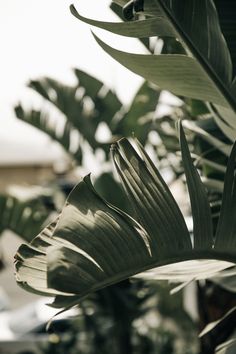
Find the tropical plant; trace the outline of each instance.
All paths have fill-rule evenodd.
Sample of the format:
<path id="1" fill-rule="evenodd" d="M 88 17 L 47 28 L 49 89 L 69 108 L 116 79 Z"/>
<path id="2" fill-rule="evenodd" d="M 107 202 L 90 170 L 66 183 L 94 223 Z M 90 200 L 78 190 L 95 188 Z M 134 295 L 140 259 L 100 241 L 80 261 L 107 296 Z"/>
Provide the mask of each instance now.
<path id="1" fill-rule="evenodd" d="M 83 163 L 84 149 L 86 154 L 86 143 L 91 147 L 94 153 L 96 149 L 103 149 L 107 154 L 109 145 L 113 139 L 124 136 L 131 136 L 133 132 L 142 143 L 145 143 L 152 124 L 152 120 L 150 116 L 155 110 L 161 92 L 146 82 L 142 85 L 136 94 L 130 107 L 123 106 L 115 93 L 108 89 L 106 85 L 97 79 L 78 69 L 74 69 L 78 83 L 73 86 L 68 86 L 51 78 L 44 78 L 30 82 L 29 86 L 44 99 L 49 102 L 51 107 L 56 107 L 57 113 L 56 119 L 54 118 L 52 112 L 32 109 L 27 110 L 20 104 L 15 107 L 16 117 L 44 132 L 54 140 L 58 142 L 66 151 L 79 165 Z M 108 137 L 106 141 L 100 142 L 96 134 L 100 124 L 105 124 L 110 131 L 112 139 Z"/>
<path id="2" fill-rule="evenodd" d="M 126 53 L 111 47 L 94 35 L 99 45 L 111 56 L 129 69 L 156 84 L 161 88 L 168 90 L 177 95 L 209 102 L 209 107 L 217 123 L 229 140 L 235 141 L 235 114 L 236 110 L 235 89 L 236 82 L 235 75 L 235 59 L 234 51 L 235 36 L 230 29 L 235 25 L 235 19 L 230 15 L 230 11 L 222 11 L 222 1 L 217 2 L 219 7 L 223 31 L 230 43 L 230 47 L 233 52 L 232 59 L 224 38 L 222 34 L 216 8 L 213 0 L 196 4 L 194 0 L 189 1 L 145 0 L 142 19 L 138 19 L 128 22 L 114 23 L 91 20 L 80 15 L 72 4 L 71 9 L 72 13 L 79 19 L 87 23 L 120 35 L 138 38 L 158 36 L 163 38 L 170 37 L 180 42 L 186 54 L 169 54 L 149 55 Z M 124 6 L 128 1 L 116 0 L 117 4 Z"/>
<path id="3" fill-rule="evenodd" d="M 141 145 L 137 143 L 138 153 L 125 138 L 112 146 L 112 150 L 114 163 L 135 212 L 136 220 L 120 210 L 110 205 L 97 194 L 91 184 L 89 176 L 85 177 L 70 194 L 60 217 L 35 238 L 30 245 L 22 245 L 16 255 L 17 281 L 26 289 L 42 294 L 56 296 L 52 306 L 66 308 L 75 304 L 89 293 L 149 269 L 156 269 L 146 273 L 147 277 L 159 279 L 174 279 L 178 281 L 189 281 L 195 279 L 205 279 L 224 269 L 233 265 L 235 261 L 234 224 L 232 216 L 234 212 L 234 163 L 236 148 L 233 148 L 227 168 L 222 208 L 216 235 L 213 237 L 210 210 L 205 191 L 198 174 L 192 162 L 184 133 L 180 124 L 180 139 L 183 162 L 190 196 L 194 225 L 194 234 L 192 242 L 183 217 L 166 184 Z M 77 276 L 80 280 L 77 284 L 74 280 Z"/>
<path id="4" fill-rule="evenodd" d="M 93 291 L 143 271 L 142 276 L 151 279 L 169 279 L 188 282 L 193 279 L 203 279 L 217 275 L 212 281 L 228 289 L 234 289 L 235 269 L 228 268 L 236 262 L 234 234 L 235 184 L 234 170 L 235 146 L 231 149 L 236 136 L 235 31 L 235 17 L 230 9 L 232 4 L 225 6 L 221 0 L 193 1 L 144 0 L 144 7 L 139 8 L 130 1 L 117 0 L 111 7 L 122 17 L 120 10 L 124 6 L 125 17 L 130 14 L 134 20 L 129 22 L 111 23 L 93 20 L 81 16 L 72 4 L 71 11 L 76 17 L 87 23 L 124 36 L 140 38 L 151 54 L 135 54 L 119 51 L 109 46 L 96 36 L 96 40 L 106 52 L 125 66 L 155 84 L 161 89 L 166 89 L 179 96 L 184 102 L 181 115 L 184 124 L 191 132 L 190 136 L 194 154 L 190 155 L 185 136 L 180 125 L 180 144 L 184 169 L 190 197 L 194 226 L 193 239 L 189 234 L 179 209 L 162 178 L 139 143 L 134 148 L 124 139 L 112 146 L 113 161 L 133 207 L 127 214 L 109 204 L 95 192 L 88 177 L 84 178 L 70 194 L 60 217 L 33 240 L 30 246 L 22 246 L 16 256 L 17 280 L 26 290 L 56 296 L 52 306 L 64 309 L 76 304 Z M 112 120 L 106 122 L 113 136 L 130 136 L 133 130 L 144 145 L 150 130 L 154 128 L 162 139 L 165 148 L 157 149 L 158 155 L 164 157 L 166 151 L 177 152 L 178 146 L 172 123 L 177 119 L 169 116 L 158 119 L 149 119 L 147 113 L 153 112 L 156 105 L 157 93 L 150 84 L 144 83 L 145 97 L 152 97 L 151 111 L 143 101 L 139 104 L 135 97 L 130 113 L 122 114 L 123 109 L 118 109 L 121 119 L 117 119 L 115 112 Z M 155 36 L 163 40 L 163 51 L 158 54 L 150 47 L 148 38 Z M 210 342 L 202 349 L 202 353 L 213 353 L 218 343 L 213 332 Z M 201 170 L 204 184 L 208 191 L 208 196 L 190 157 L 195 158 L 195 163 Z M 18 117 L 33 122 L 32 118 L 22 118 L 34 115 L 25 113 L 21 108 L 16 110 Z M 222 321 L 222 340 L 227 340 L 227 321 Z M 177 177 L 183 173 L 178 164 L 170 164 Z M 147 126 L 137 126 L 138 117 L 146 117 Z M 227 343 L 216 349 L 221 353 L 227 352 Z M 200 292 L 205 288 L 199 284 Z M 58 97 L 54 90 L 53 98 Z M 80 282 L 74 283 L 77 276 Z M 65 149 L 70 150 L 68 142 Z M 226 267 L 223 273 L 218 272 Z"/>

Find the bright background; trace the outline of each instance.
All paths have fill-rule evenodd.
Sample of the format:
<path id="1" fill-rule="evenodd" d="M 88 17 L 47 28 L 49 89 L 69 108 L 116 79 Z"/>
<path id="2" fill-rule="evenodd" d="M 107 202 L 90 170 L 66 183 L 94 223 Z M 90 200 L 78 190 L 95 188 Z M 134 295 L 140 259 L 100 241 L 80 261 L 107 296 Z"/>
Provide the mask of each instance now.
<path id="1" fill-rule="evenodd" d="M 102 80 L 115 90 L 124 103 L 128 103 L 142 79 L 133 74 L 109 57 L 96 43 L 91 34 L 91 28 L 87 25 L 82 23 L 71 15 L 69 8 L 72 0 L 9 0 L 5 1 L 0 0 L 0 41 L 1 45 L 0 86 L 0 117 L 1 121 L 0 140 L 0 163 L 6 163 L 25 158 L 39 160 L 47 152 L 53 160 L 61 155 L 61 148 L 42 133 L 22 122 L 14 118 L 13 106 L 20 100 L 29 104 L 42 104 L 38 97 L 25 87 L 29 79 L 34 79 L 44 76 L 50 76 L 69 84 L 74 82 L 74 77 L 71 69 L 77 67 L 84 70 Z M 109 8 L 109 0 L 98 1 L 92 0 L 81 0 L 74 3 L 77 9 L 85 16 L 103 20 L 118 20 Z M 117 36 L 115 42 L 114 35 L 101 30 L 94 31 L 110 44 L 112 37 L 115 47 L 134 52 L 143 50 L 142 46 L 138 41 Z"/>

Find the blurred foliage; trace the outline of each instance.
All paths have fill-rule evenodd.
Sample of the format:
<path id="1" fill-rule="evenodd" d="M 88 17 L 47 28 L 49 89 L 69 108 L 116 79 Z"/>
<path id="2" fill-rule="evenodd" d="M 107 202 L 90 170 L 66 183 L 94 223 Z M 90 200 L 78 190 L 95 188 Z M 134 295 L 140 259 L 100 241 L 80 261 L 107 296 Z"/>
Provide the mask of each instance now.
<path id="1" fill-rule="evenodd" d="M 104 153 L 105 160 L 109 162 L 109 144 L 123 136 L 128 137 L 134 135 L 157 155 L 159 165 L 162 170 L 166 169 L 173 174 L 173 180 L 182 178 L 183 168 L 178 156 L 179 146 L 175 125 L 178 118 L 192 124 L 186 126 L 188 130 L 188 142 L 196 165 L 204 178 L 212 208 L 213 226 L 217 225 L 222 196 L 222 188 L 231 142 L 215 122 L 214 115 L 202 101 L 181 97 L 182 106 L 172 106 L 169 113 L 162 115 L 156 113 L 161 105 L 161 91 L 147 82 L 141 86 L 129 107 L 123 106 L 116 94 L 107 88 L 102 82 L 75 68 L 77 83 L 73 86 L 67 86 L 51 78 L 47 78 L 31 81 L 29 86 L 57 110 L 58 118 L 51 117 L 51 111 L 27 110 L 20 104 L 15 108 L 17 117 L 44 132 L 63 147 L 75 161 L 78 166 L 83 165 L 86 157 L 86 143 L 94 153 L 100 148 Z M 197 352 L 196 329 L 192 321 L 183 309 L 181 292 L 173 297 L 169 295 L 169 286 L 165 284 L 126 281 L 95 293 L 81 303 L 82 316 L 76 320 L 69 332 L 67 341 L 54 344 L 52 335 L 48 348 L 44 353 L 105 353 L 124 354 L 129 353 L 192 354 Z M 199 284 L 198 293 L 200 324 L 202 328 L 215 317 L 223 315 L 228 304 L 232 305 L 232 297 L 227 292 L 222 295 L 218 287 L 208 282 L 204 284 Z M 130 208 L 119 185 L 108 171 L 95 179 L 95 187 L 104 198 L 131 213 Z M 228 7 L 220 0 L 215 0 L 223 32 L 229 45 L 233 62 L 235 62 L 234 44 L 235 36 L 232 30 L 235 19 L 233 11 L 228 11 Z M 161 54 L 185 54 L 186 52 L 181 44 L 172 37 L 160 37 L 163 42 Z M 219 339 L 215 340 L 214 333 L 202 345 L 201 353 L 212 354 Z M 109 129 L 109 137 L 104 140 L 98 137 L 98 128 L 102 122 Z M 142 42 L 151 53 L 155 52 L 155 45 L 151 46 L 148 38 L 141 38 Z M 112 9 L 122 18 L 121 6 L 112 3 Z M 221 329 L 225 341 L 225 330 L 223 322 Z M 217 281 L 221 289 L 221 280 Z M 37 235 L 33 230 L 32 235 Z"/>
<path id="2" fill-rule="evenodd" d="M 36 199 L 36 198 L 24 200 L 20 200 L 13 196 L 9 195 L 0 195 L 0 235 L 6 230 L 12 231 L 18 235 L 20 235 L 24 240 L 28 242 L 32 240 L 32 235 L 39 233 L 44 226 L 49 222 L 49 217 L 50 211 L 45 205 L 42 200 Z"/>
<path id="3" fill-rule="evenodd" d="M 170 295 L 170 286 L 166 283 L 159 284 L 156 282 L 151 283 L 138 280 L 128 280 L 99 291 L 91 295 L 80 303 L 81 316 L 64 321 L 62 320 L 53 322 L 50 327 L 48 344 L 40 345 L 43 354 L 60 354 L 64 353 L 73 354 L 81 353 L 86 354 L 108 354 L 112 352 L 115 354 L 127 353 L 144 354 L 192 354 L 197 353 L 198 344 L 196 338 L 196 329 L 194 324 L 183 308 L 182 295 L 179 293 L 174 296 Z"/>
<path id="4" fill-rule="evenodd" d="M 54 140 L 60 143 L 79 166 L 83 164 L 86 158 L 85 142 L 95 151 L 99 149 L 104 151 L 105 161 L 109 160 L 108 149 L 109 143 L 123 136 L 130 136 L 135 135 L 157 155 L 161 166 L 172 170 L 176 179 L 183 173 L 179 158 L 173 159 L 174 154 L 179 150 L 178 138 L 175 128 L 175 124 L 181 110 L 178 106 L 173 106 L 168 115 L 158 117 L 155 113 L 161 101 L 161 92 L 146 82 L 138 90 L 132 102 L 128 107 L 118 105 L 109 104 L 110 97 L 117 102 L 115 95 L 99 81 L 78 70 L 74 70 L 78 79 L 78 84 L 72 88 L 47 78 L 32 82 L 29 86 L 63 113 L 64 129 L 58 129 L 61 117 L 55 122 L 51 123 L 50 113 L 35 112 L 34 108 L 27 112 L 20 104 L 15 109 L 17 117 L 45 132 Z M 173 297 L 168 294 L 170 288 L 167 284 L 147 283 L 140 281 L 126 281 L 97 292 L 81 302 L 80 307 L 82 313 L 68 330 L 68 338 L 60 339 L 58 343 L 49 342 L 48 349 L 43 349 L 44 353 L 60 353 L 65 352 L 73 354 L 78 352 L 91 354 L 115 352 L 114 354 L 133 353 L 192 354 L 197 352 L 196 330 L 195 325 L 183 308 L 181 292 Z M 120 185 L 108 171 L 97 177 L 94 182 L 96 190 L 107 200 L 131 214 L 133 213 Z M 96 134 L 100 121 L 107 123 L 110 131 L 110 137 L 106 143 L 98 141 Z M 74 185 L 67 183 L 66 176 L 56 182 L 67 194 Z M 72 130 L 76 133 L 78 145 L 72 142 L 73 136 Z M 85 114 L 85 107 L 88 98 L 92 104 L 88 106 Z M 150 137 L 150 132 L 156 133 L 154 141 Z M 68 124 L 71 130 L 65 140 Z M 78 87 L 83 90 L 80 95 L 76 93 Z M 107 112 L 107 117 L 111 120 L 104 119 L 103 112 Z M 93 140 L 86 132 L 93 133 Z M 108 98 L 104 92 L 109 92 Z M 101 91 L 102 98 L 98 97 Z"/>
<path id="5" fill-rule="evenodd" d="M 31 198 L 21 199 L 17 197 L 10 194 L 0 194 L 0 238 L 4 232 L 4 231 L 8 230 L 13 232 L 27 242 L 30 242 L 36 234 L 37 234 L 46 226 L 50 219 L 50 213 L 52 212 L 51 205 L 49 205 L 47 196 L 43 196 L 39 197 L 32 196 Z M 4 269 L 4 255 L 0 248 L 0 271 Z"/>

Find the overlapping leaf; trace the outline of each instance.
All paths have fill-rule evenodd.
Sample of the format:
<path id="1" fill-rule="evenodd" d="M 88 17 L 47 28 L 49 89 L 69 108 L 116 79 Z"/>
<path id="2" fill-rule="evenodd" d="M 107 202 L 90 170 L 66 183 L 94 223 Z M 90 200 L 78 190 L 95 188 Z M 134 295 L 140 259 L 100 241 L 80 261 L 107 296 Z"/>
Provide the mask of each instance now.
<path id="1" fill-rule="evenodd" d="M 219 16 L 220 25 L 224 36 L 226 40 L 231 56 L 234 70 L 234 76 L 233 74 L 234 78 L 236 74 L 236 45 L 235 47 L 236 39 L 236 34 L 235 30 L 236 26 L 236 20 L 235 13 L 233 10 L 235 5 L 234 1 L 227 2 L 227 7 L 224 0 L 214 0 L 215 5 L 217 9 Z"/>
<path id="2" fill-rule="evenodd" d="M 148 134 L 150 131 L 153 121 L 153 116 L 156 109 L 161 92 L 145 81 L 138 90 L 131 104 L 128 109 L 123 115 L 122 119 L 110 125 L 111 130 L 113 135 L 121 137 L 122 136 L 130 136 L 134 133 L 136 137 L 140 140 L 143 145 L 146 142 Z"/>
<path id="3" fill-rule="evenodd" d="M 47 77 L 40 80 L 36 80 L 30 81 L 29 86 L 31 88 L 63 114 L 62 119 L 51 119 L 51 114 L 45 112 L 41 112 L 33 109 L 25 111 L 20 104 L 15 108 L 16 116 L 20 119 L 38 128 L 46 133 L 52 138 L 61 144 L 67 152 L 71 155 L 80 163 L 82 158 L 82 150 L 81 141 L 85 139 L 94 150 L 100 146 L 95 136 L 99 123 L 104 122 L 109 124 L 119 110 L 121 109 L 122 105 L 116 94 L 107 88 L 104 83 L 79 69 L 74 70 L 78 83 L 72 86 L 65 85 L 58 81 Z"/>
<path id="4" fill-rule="evenodd" d="M 136 142 L 135 149 L 125 138 L 113 145 L 112 152 L 115 165 L 126 191 L 131 204 L 136 211 L 137 221 L 120 210 L 112 206 L 100 197 L 92 187 L 89 176 L 85 177 L 75 188 L 68 197 L 66 204 L 58 220 L 47 228 L 33 240 L 29 246 L 21 246 L 16 256 L 17 281 L 27 290 L 42 294 L 56 296 L 53 306 L 66 308 L 75 304 L 90 292 L 101 288 L 136 274 L 150 269 L 153 277 L 161 279 L 174 279 L 179 281 L 209 277 L 221 270 L 230 266 L 236 261 L 236 250 L 229 234 L 229 241 L 224 249 L 220 246 L 221 238 L 226 236 L 219 232 L 217 238 L 217 242 L 215 246 L 211 230 L 211 220 L 204 190 L 192 162 L 182 129 L 179 130 L 182 141 L 181 147 L 194 216 L 195 232 L 193 246 L 183 217 L 175 201 L 163 179 L 140 144 Z M 231 178 L 231 162 L 230 162 L 226 178 Z M 194 182 L 201 192 L 194 196 L 195 191 Z M 222 220 L 220 225 L 224 225 L 224 206 Z M 235 158 L 235 147 L 230 161 Z M 204 212 L 209 217 L 203 217 Z"/>
<path id="5" fill-rule="evenodd" d="M 17 118 L 37 128 L 41 131 L 45 133 L 55 141 L 57 141 L 65 150 L 68 153 L 76 160 L 80 163 L 82 158 L 82 153 L 78 134 L 76 140 L 74 133 L 78 133 L 77 132 L 69 121 L 66 121 L 62 129 L 57 129 L 58 125 L 59 125 L 57 121 L 53 122 L 50 121 L 50 116 L 42 111 L 33 110 L 27 111 L 23 108 L 21 104 L 15 107 L 15 113 Z"/>
<path id="6" fill-rule="evenodd" d="M 81 20 L 92 25 L 108 30 L 114 33 L 132 37 L 170 36 L 179 39 L 186 50 L 187 55 L 142 55 L 123 52 L 112 48 L 95 36 L 98 43 L 108 54 L 132 71 L 155 83 L 161 88 L 169 90 L 177 95 L 199 99 L 213 103 L 217 123 L 229 139 L 234 140 L 236 133 L 236 104 L 235 93 L 233 89 L 233 68 L 230 53 L 220 28 L 219 20 L 213 0 L 205 0 L 200 2 L 196 0 L 173 1 L 165 0 L 145 0 L 144 5 L 144 14 L 147 18 L 126 23 L 107 23 L 88 19 L 80 15 L 72 5 L 71 9 L 72 13 Z M 231 40 L 230 46 L 232 49 L 232 36 L 229 31 L 233 23 L 220 8 L 221 22 L 226 35 Z M 122 7 L 126 1 L 116 1 Z"/>
<path id="7" fill-rule="evenodd" d="M 194 247 L 197 249 L 206 249 L 212 247 L 213 233 L 212 226 L 211 213 L 205 189 L 200 179 L 200 177 L 197 171 L 193 166 L 191 159 L 190 153 L 188 149 L 187 142 L 183 130 L 182 126 L 180 124 L 180 141 L 184 168 L 190 197 L 194 224 L 194 228 L 193 232 L 194 236 Z"/>
<path id="8" fill-rule="evenodd" d="M 224 334 L 225 328 L 232 329 L 234 328 L 235 324 L 235 319 L 236 309 L 235 307 L 231 309 L 230 309 L 223 317 L 218 320 L 215 321 L 208 324 L 200 334 L 200 337 L 209 336 L 210 336 L 213 342 L 217 344 L 220 343 L 217 347 L 215 353 L 218 354 L 232 354 L 235 352 L 235 348 L 236 342 L 235 337 L 232 338 L 223 343 L 219 342 L 219 341 L 222 337 L 221 336 L 223 332 Z"/>

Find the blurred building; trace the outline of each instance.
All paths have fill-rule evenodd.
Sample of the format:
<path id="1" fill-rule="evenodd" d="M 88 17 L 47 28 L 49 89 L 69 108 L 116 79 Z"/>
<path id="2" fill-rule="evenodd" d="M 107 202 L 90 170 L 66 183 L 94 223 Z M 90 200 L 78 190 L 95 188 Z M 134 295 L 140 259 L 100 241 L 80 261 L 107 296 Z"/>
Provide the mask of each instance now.
<path id="1" fill-rule="evenodd" d="M 46 185 L 51 181 L 55 180 L 56 175 L 67 170 L 71 163 L 70 159 L 58 144 L 54 143 L 45 135 L 26 125 L 21 129 L 22 124 L 16 125 L 5 125 L 5 129 L 0 132 L 0 193 L 4 193 L 10 190 L 12 186 L 22 187 Z M 0 258 L 3 257 L 5 267 L 0 273 L 0 312 L 4 307 L 17 308 L 35 300 L 37 296 L 26 292 L 17 286 L 14 277 L 14 256 L 18 248 L 23 241 L 17 235 L 7 229 L 0 237 Z"/>

